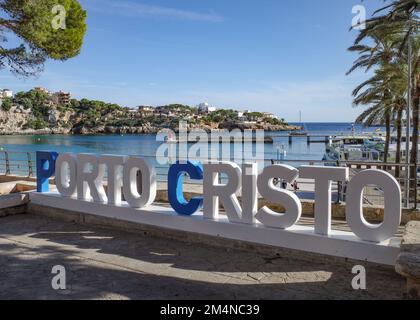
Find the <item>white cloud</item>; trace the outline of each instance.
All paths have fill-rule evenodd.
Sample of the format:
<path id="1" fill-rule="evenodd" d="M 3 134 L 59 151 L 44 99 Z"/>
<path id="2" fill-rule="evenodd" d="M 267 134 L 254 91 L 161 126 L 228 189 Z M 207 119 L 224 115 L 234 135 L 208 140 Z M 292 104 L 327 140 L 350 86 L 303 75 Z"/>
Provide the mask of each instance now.
<path id="1" fill-rule="evenodd" d="M 126 1 L 115 1 L 115 2 L 100 0 L 99 2 L 90 0 L 86 2 L 85 6 L 96 11 L 116 15 L 120 15 L 136 17 L 152 17 L 194 21 L 211 22 L 219 22 L 223 21 L 223 17 L 213 12 L 208 13 L 204 13 L 187 10 L 184 10 L 161 6 L 138 3 Z M 90 6 L 94 3 L 93 7 Z"/>
<path id="2" fill-rule="evenodd" d="M 303 111 L 304 121 L 324 122 L 333 121 L 353 121 L 361 111 L 352 107 L 352 100 L 351 93 L 354 87 L 357 82 L 355 78 L 347 78 L 344 76 L 318 81 L 285 82 L 268 85 L 264 87 L 256 89 L 220 90 L 193 90 L 178 94 L 178 100 L 184 98 L 185 103 L 196 103 L 202 101 L 207 101 L 212 104 L 218 105 L 224 107 L 232 107 L 238 109 L 252 109 L 258 111 L 269 111 L 287 119 L 289 121 L 298 121 L 299 117 L 299 111 Z"/>
<path id="3" fill-rule="evenodd" d="M 255 83 L 251 86 L 244 87 L 240 85 L 236 88 L 226 88 L 222 85 L 208 87 L 197 83 L 192 89 L 182 85 L 173 85 L 173 83 L 158 83 L 151 81 L 145 81 L 140 84 L 119 80 L 109 81 L 105 79 L 100 81 L 84 77 L 81 81 L 78 77 L 47 71 L 38 79 L 29 79 L 25 81 L 5 75 L 1 76 L 7 81 L 7 86 L 16 91 L 29 89 L 36 85 L 41 85 L 53 90 L 69 90 L 77 98 L 83 97 L 102 100 L 128 106 L 134 106 L 142 104 L 161 105 L 171 103 L 182 103 L 193 105 L 206 101 L 219 107 L 272 112 L 290 122 L 299 122 L 299 111 L 303 112 L 303 120 L 309 122 L 347 122 L 354 121 L 358 114 L 362 112 L 363 108 L 353 108 L 351 93 L 356 85 L 366 78 L 366 74 L 347 76 L 342 75 L 331 77 L 318 81 L 313 80 L 297 81 L 283 81 L 275 83 Z"/>
<path id="4" fill-rule="evenodd" d="M 74 89 L 78 95 L 86 95 L 92 98 L 96 97 L 108 101 L 112 101 L 124 105 L 133 106 L 141 104 L 160 105 L 172 103 L 180 103 L 192 105 L 196 105 L 204 101 L 223 108 L 248 109 L 271 112 L 291 122 L 299 122 L 299 111 L 303 112 L 303 120 L 309 122 L 349 122 L 354 121 L 358 114 L 362 112 L 363 108 L 353 108 L 351 93 L 353 89 L 361 80 L 357 77 L 347 77 L 343 75 L 329 78 L 319 81 L 301 81 L 293 82 L 289 81 L 274 83 L 256 84 L 251 88 L 240 87 L 226 90 L 223 86 L 210 88 L 197 84 L 192 90 L 182 86 L 174 86 L 169 83 L 155 84 L 151 87 L 150 83 L 138 84 L 129 83 L 125 88 L 110 88 L 106 90 L 98 88 L 94 90 L 85 85 Z"/>

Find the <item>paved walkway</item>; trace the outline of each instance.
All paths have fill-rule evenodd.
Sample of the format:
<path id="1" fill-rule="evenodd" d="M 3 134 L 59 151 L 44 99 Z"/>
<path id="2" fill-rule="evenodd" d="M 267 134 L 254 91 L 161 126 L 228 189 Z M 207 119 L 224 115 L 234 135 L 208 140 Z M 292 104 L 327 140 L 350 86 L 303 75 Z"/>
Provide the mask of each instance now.
<path id="1" fill-rule="evenodd" d="M 367 265 L 367 291 L 356 291 L 351 288 L 351 266 L 340 266 L 314 261 L 309 263 L 284 257 L 230 250 L 151 237 L 140 234 L 128 233 L 53 220 L 28 214 L 0 219 L 0 299 L 338 299 L 399 299 L 404 288 L 404 281 L 391 269 Z M 67 290 L 57 291 L 52 289 L 51 282 L 53 275 L 51 271 L 54 265 L 63 265 L 67 272 Z"/>

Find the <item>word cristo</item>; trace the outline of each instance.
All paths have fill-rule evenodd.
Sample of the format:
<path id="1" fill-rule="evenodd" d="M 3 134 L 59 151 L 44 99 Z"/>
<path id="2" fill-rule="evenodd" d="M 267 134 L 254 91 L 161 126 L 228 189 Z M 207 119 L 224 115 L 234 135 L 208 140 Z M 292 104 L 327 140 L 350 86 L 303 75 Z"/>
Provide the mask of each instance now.
<path id="1" fill-rule="evenodd" d="M 359 173 L 349 181 L 349 168 L 312 166 L 302 166 L 300 170 L 286 165 L 273 165 L 263 168 L 260 174 L 256 163 L 245 164 L 240 167 L 236 163 L 226 162 L 203 164 L 188 161 L 183 163 L 179 161 L 168 169 L 168 200 L 175 212 L 181 215 L 192 215 L 201 210 L 205 219 L 219 220 L 219 203 L 223 206 L 229 222 L 263 226 L 271 228 L 288 229 L 295 225 L 301 217 L 302 207 L 300 200 L 294 193 L 276 187 L 272 181 L 276 178 L 280 178 L 292 184 L 298 177 L 315 180 L 315 234 L 327 236 L 331 233 L 331 207 L 332 181 L 347 182 L 346 199 L 346 220 L 354 234 L 364 241 L 379 242 L 387 240 L 394 236 L 401 221 L 401 192 L 399 184 L 393 176 L 386 172 L 378 170 L 366 170 Z M 131 208 L 145 208 L 154 202 L 157 189 L 157 179 L 155 169 L 142 158 L 135 156 L 126 156 L 79 154 L 58 154 L 54 152 L 37 152 L 37 192 L 49 192 L 48 179 L 55 175 L 55 182 L 59 194 L 64 197 L 69 197 L 79 200 L 117 206 L 123 205 L 122 197 Z M 371 224 L 363 217 L 363 189 L 369 185 L 375 185 L 383 190 L 385 200 L 384 221 L 380 224 Z M 201 180 L 203 184 L 203 195 L 187 201 L 183 193 L 184 178 L 187 174 L 191 180 Z M 266 206 L 258 209 L 258 198 L 259 194 L 270 203 L 283 205 L 285 213 L 276 212 Z M 226 184 L 219 181 L 222 174 L 226 179 Z M 236 195 L 242 191 L 241 203 Z M 107 177 L 107 187 L 105 191 L 105 172 Z M 142 176 L 139 184 L 138 176 Z"/>

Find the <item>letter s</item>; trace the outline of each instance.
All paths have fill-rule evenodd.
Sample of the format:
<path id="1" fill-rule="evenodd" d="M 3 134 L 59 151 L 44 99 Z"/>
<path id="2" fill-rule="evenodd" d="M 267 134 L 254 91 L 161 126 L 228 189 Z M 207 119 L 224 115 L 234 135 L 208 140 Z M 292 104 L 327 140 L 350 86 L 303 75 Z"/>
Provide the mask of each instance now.
<path id="1" fill-rule="evenodd" d="M 298 197 L 290 191 L 278 189 L 274 186 L 273 181 L 274 178 L 281 178 L 291 183 L 298 178 L 298 170 L 290 166 L 284 165 L 274 165 L 265 168 L 262 173 L 258 178 L 258 189 L 261 195 L 267 200 L 273 203 L 278 203 L 283 205 L 286 209 L 286 213 L 284 214 L 277 213 L 265 206 L 259 210 L 256 216 L 256 219 L 266 226 L 275 228 L 286 229 L 292 226 L 300 219 L 302 211 L 302 206 Z"/>

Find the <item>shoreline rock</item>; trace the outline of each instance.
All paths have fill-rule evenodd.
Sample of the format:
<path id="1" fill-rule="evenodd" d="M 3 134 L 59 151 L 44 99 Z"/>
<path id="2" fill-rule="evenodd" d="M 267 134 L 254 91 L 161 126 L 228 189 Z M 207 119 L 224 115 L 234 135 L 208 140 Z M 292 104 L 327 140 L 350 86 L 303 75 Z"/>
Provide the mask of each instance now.
<path id="1" fill-rule="evenodd" d="M 71 128 L 48 128 L 36 130 L 37 129 L 11 130 L 0 129 L 0 136 L 4 136 L 19 135 L 23 136 L 34 135 L 105 135 L 128 134 L 148 135 L 152 134 L 156 134 L 160 131 L 166 128 L 161 128 L 152 126 L 147 126 L 132 127 L 126 126 L 117 127 L 113 126 L 101 126 L 90 128 L 82 126 Z M 226 129 L 230 131 L 233 130 L 238 129 L 242 131 L 247 130 L 263 130 L 267 132 L 281 132 L 302 130 L 300 127 L 284 125 L 278 126 L 256 125 L 257 126 L 224 125 L 217 128 L 212 128 L 208 126 L 200 126 L 189 129 L 190 132 L 193 129 L 202 129 L 207 132 L 211 132 L 211 130 L 221 130 Z M 179 131 L 178 128 L 167 128 L 172 130 L 176 133 Z"/>
<path id="2" fill-rule="evenodd" d="M 161 124 L 157 124 L 147 120 L 135 126 L 119 125 L 108 125 L 101 123 L 93 127 L 82 124 L 80 116 L 76 118 L 74 112 L 68 111 L 61 112 L 53 108 L 49 113 L 48 119 L 44 119 L 45 123 L 50 126 L 42 129 L 36 129 L 28 128 L 28 122 L 36 120 L 31 112 L 20 107 L 14 107 L 8 111 L 0 110 L 0 135 L 4 136 L 17 135 L 96 135 L 119 134 L 134 134 L 145 135 L 156 134 L 162 130 L 166 129 L 170 129 L 176 133 L 179 133 L 179 125 L 175 122 Z M 285 124 L 273 124 L 261 122 L 252 122 L 246 123 L 231 121 L 223 121 L 225 122 L 203 123 L 187 128 L 190 131 L 194 129 L 200 129 L 209 133 L 213 130 L 258 130 L 264 130 L 267 132 L 292 131 L 301 130 L 301 127 Z"/>

